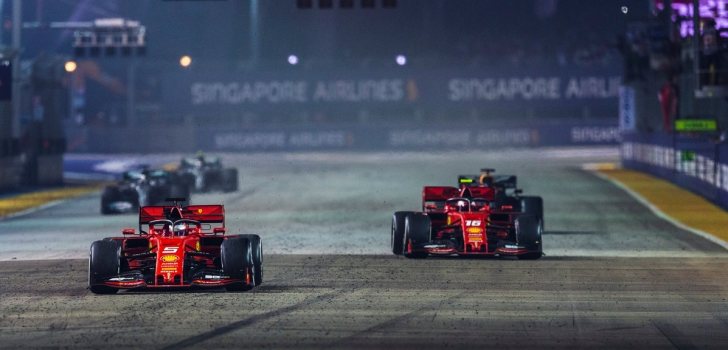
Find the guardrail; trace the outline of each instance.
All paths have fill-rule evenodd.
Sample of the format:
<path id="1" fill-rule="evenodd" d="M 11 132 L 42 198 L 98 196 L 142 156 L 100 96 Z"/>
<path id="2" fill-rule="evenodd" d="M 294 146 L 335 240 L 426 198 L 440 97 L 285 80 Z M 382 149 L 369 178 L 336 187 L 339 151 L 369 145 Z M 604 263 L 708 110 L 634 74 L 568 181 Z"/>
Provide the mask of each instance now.
<path id="1" fill-rule="evenodd" d="M 649 173 L 674 183 L 706 198 L 728 210 L 728 144 L 716 142 L 707 138 L 693 135 L 675 135 L 660 133 L 641 134 L 637 133 L 622 134 L 621 153 L 622 165 L 627 168 Z M 679 203 L 680 199 L 676 197 L 675 201 Z"/>

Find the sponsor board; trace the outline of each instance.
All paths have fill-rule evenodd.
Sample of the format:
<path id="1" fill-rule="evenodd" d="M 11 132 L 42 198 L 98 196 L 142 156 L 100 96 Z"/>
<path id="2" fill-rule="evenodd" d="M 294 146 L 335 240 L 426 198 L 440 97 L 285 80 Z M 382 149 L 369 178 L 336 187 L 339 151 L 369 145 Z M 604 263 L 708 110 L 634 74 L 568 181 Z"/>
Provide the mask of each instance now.
<path id="1" fill-rule="evenodd" d="M 407 69 L 349 70 L 267 71 L 245 72 L 218 71 L 212 68 L 183 75 L 170 75 L 162 77 L 161 113 L 183 112 L 203 116 L 214 114 L 236 115 L 243 110 L 255 113 L 280 113 L 284 115 L 306 111 L 311 112 L 318 111 L 330 115 L 349 115 L 363 109 L 389 115 L 401 113 L 405 109 L 420 108 L 434 111 L 443 108 L 463 111 L 474 108 L 506 118 L 517 118 L 526 113 L 533 115 L 547 114 L 555 117 L 562 113 L 579 113 L 588 108 L 588 115 L 605 116 L 618 114 L 620 91 L 620 73 L 616 67 L 528 67 L 512 68 L 486 66 L 475 69 L 422 69 L 411 67 Z"/>
<path id="2" fill-rule="evenodd" d="M 351 132 L 341 131 L 291 131 L 257 132 L 254 131 L 250 132 L 221 132 L 214 135 L 214 148 L 222 150 L 277 150 L 290 149 L 345 148 L 351 146 L 353 140 Z"/>

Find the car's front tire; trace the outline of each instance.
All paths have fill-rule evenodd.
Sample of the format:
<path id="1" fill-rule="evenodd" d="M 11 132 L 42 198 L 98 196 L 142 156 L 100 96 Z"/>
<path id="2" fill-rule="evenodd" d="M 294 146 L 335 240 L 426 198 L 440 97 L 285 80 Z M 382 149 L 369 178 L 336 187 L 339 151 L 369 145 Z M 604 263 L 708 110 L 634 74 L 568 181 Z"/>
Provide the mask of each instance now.
<path id="1" fill-rule="evenodd" d="M 529 215 L 525 215 L 517 218 L 516 221 L 516 234 L 517 244 L 528 248 L 530 252 L 519 256 L 518 259 L 529 260 L 533 260 L 541 258 L 543 255 L 542 242 L 542 225 L 540 221 L 537 217 Z"/>
<path id="2" fill-rule="evenodd" d="M 392 253 L 396 255 L 402 255 L 404 247 L 403 242 L 404 242 L 405 220 L 407 216 L 414 213 L 410 211 L 399 211 L 394 213 L 392 217 L 391 234 L 391 245 Z"/>
<path id="3" fill-rule="evenodd" d="M 536 196 L 520 196 L 521 206 L 521 211 L 528 215 L 536 217 L 540 222 L 541 228 L 542 230 L 544 226 L 543 203 L 542 197 Z"/>
<path id="4" fill-rule="evenodd" d="M 120 260 L 121 248 L 117 241 L 111 240 L 102 240 L 93 242 L 90 248 L 89 265 L 89 289 L 96 294 L 113 294 L 119 290 L 102 284 L 104 280 L 110 277 L 117 276 L 120 272 Z"/>
<path id="5" fill-rule="evenodd" d="M 414 248 L 430 241 L 431 222 L 429 217 L 421 213 L 413 213 L 405 217 L 405 225 L 403 241 L 404 256 L 408 258 L 423 258 L 427 257 L 428 253 L 420 251 L 415 251 Z"/>
<path id="6" fill-rule="evenodd" d="M 223 273 L 231 277 L 244 280 L 249 269 L 254 267 L 252 243 L 248 238 L 240 237 L 225 240 L 221 245 L 221 262 Z M 250 290 L 256 282 L 250 284 L 243 282 L 230 284 L 225 287 L 229 291 L 233 291 Z"/>
<path id="7" fill-rule="evenodd" d="M 263 250 L 262 241 L 259 235 L 255 234 L 247 234 L 245 235 L 241 235 L 241 237 L 245 237 L 251 241 L 253 268 L 255 283 L 255 287 L 263 283 Z"/>

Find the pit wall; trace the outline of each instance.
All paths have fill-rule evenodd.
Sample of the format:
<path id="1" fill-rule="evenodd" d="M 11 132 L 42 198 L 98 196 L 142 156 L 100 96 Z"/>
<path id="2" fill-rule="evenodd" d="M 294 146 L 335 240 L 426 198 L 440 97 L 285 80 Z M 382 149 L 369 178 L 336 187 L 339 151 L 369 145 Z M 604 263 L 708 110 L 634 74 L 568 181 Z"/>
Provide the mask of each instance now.
<path id="1" fill-rule="evenodd" d="M 623 167 L 648 173 L 664 179 L 704 197 L 723 208 L 728 210 L 728 144 L 700 135 L 673 135 L 661 133 L 631 133 L 623 134 L 620 152 Z M 675 198 L 676 203 L 680 202 L 680 198 Z"/>

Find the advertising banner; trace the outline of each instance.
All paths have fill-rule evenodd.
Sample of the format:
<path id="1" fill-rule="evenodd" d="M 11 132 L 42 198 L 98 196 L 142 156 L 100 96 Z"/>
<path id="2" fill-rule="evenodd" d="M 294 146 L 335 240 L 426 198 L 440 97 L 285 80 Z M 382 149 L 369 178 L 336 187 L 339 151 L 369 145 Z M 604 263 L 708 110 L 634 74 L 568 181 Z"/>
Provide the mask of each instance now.
<path id="1" fill-rule="evenodd" d="M 232 114 L 250 111 L 277 113 L 291 111 L 322 109 L 351 112 L 352 108 L 372 108 L 395 111 L 410 107 L 418 107 L 427 110 L 434 108 L 453 110 L 460 108 L 480 108 L 485 111 L 497 111 L 501 117 L 522 117 L 526 111 L 539 117 L 548 114 L 570 117 L 587 109 L 592 116 L 616 116 L 620 89 L 619 73 L 609 69 L 594 69 L 564 68 L 505 70 L 487 67 L 462 70 L 401 68 L 374 72 L 370 70 L 324 71 L 299 70 L 271 71 L 267 72 L 191 71 L 186 74 L 171 74 L 163 78 L 163 105 L 168 111 L 203 114 L 221 113 Z"/>

